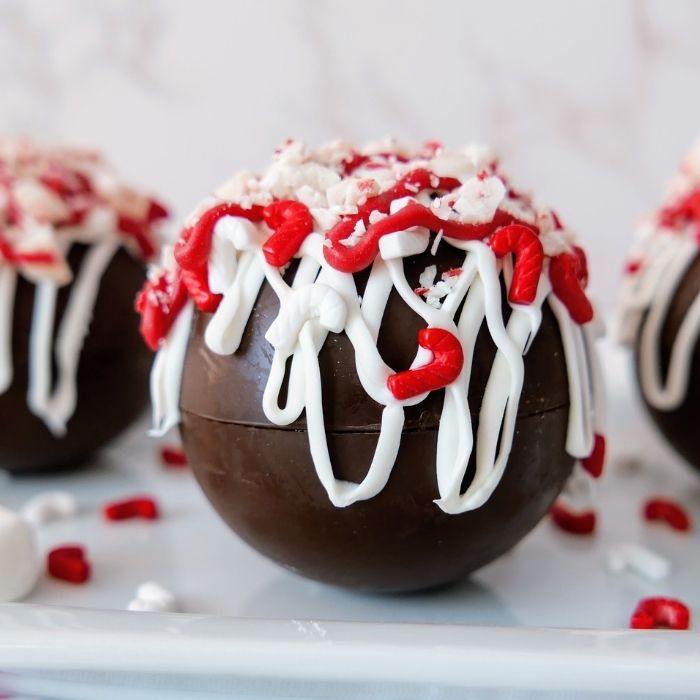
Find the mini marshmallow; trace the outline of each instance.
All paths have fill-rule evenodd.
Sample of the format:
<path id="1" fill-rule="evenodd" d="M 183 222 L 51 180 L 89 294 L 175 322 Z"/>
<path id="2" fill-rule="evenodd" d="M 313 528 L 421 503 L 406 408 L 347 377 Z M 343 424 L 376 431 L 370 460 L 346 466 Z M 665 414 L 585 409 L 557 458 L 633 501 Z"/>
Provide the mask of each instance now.
<path id="1" fill-rule="evenodd" d="M 12 602 L 22 600 L 32 591 L 39 577 L 41 570 L 41 564 L 38 548 L 33 529 L 26 520 L 12 510 L 0 506 L 0 602 Z"/>
<path id="2" fill-rule="evenodd" d="M 651 581 L 658 581 L 667 578 L 671 571 L 670 562 L 655 551 L 634 543 L 623 543 L 613 547 L 608 551 L 607 563 L 608 569 L 614 573 L 618 573 L 629 570 Z"/>
<path id="3" fill-rule="evenodd" d="M 36 527 L 39 527 L 53 521 L 75 517 L 78 511 L 77 501 L 73 495 L 64 491 L 50 491 L 36 494 L 22 507 L 20 514 L 25 520 Z"/>
<path id="4" fill-rule="evenodd" d="M 381 257 L 385 260 L 401 258 L 421 254 L 426 250 L 429 244 L 429 234 L 427 230 L 423 229 L 413 229 L 415 230 L 400 231 L 382 236 L 379 240 L 379 248 Z"/>
<path id="5" fill-rule="evenodd" d="M 172 593 L 159 584 L 151 581 L 141 584 L 137 589 L 135 598 L 129 602 L 127 609 L 131 611 L 148 612 L 175 612 L 178 607 L 175 597 Z"/>

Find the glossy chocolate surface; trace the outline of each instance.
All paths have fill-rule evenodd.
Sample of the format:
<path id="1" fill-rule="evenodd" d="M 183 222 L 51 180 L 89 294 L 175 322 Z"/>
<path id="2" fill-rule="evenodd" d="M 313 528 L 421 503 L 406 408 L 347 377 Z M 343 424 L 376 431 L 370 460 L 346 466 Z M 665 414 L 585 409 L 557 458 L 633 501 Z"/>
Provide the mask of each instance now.
<path id="1" fill-rule="evenodd" d="M 78 399 L 76 411 L 68 423 L 66 436 L 60 438 L 54 437 L 41 420 L 32 414 L 27 405 L 29 339 L 35 286 L 22 278 L 18 280 L 13 323 L 13 348 L 14 380 L 8 391 L 0 395 L 0 416 L 4 417 L 0 431 L 0 468 L 19 473 L 50 471 L 79 466 L 94 452 L 125 429 L 143 412 L 148 402 L 148 376 L 152 357 L 138 333 L 138 317 L 134 310 L 134 298 L 143 282 L 144 272 L 143 264 L 122 250 L 117 253 L 103 277 L 89 331 L 81 354 L 77 379 Z M 68 298 L 70 285 L 59 290 L 55 329 L 62 318 Z M 86 248 L 77 244 L 71 251 L 68 261 L 74 271 L 78 270 Z"/>
<path id="2" fill-rule="evenodd" d="M 569 401 L 565 360 L 557 323 L 547 306 L 543 310 L 543 325 L 525 360 L 525 380 L 513 448 L 504 477 L 493 496 L 482 508 L 460 515 L 447 515 L 432 501 L 438 497 L 435 464 L 436 439 L 444 392 L 433 392 L 425 402 L 407 410 L 401 449 L 386 488 L 374 498 L 340 509 L 331 504 L 319 480 L 310 457 L 304 417 L 287 427 L 272 426 L 262 413 L 262 396 L 273 352 L 263 336 L 280 307 L 273 291 L 265 284 L 237 354 L 223 358 L 207 350 L 202 337 L 209 315 L 197 314 L 186 359 L 181 402 L 183 440 L 194 474 L 219 514 L 251 546 L 294 572 L 333 584 L 371 591 L 423 590 L 459 579 L 503 554 L 527 534 L 547 512 L 574 466 L 565 449 Z M 336 477 L 360 481 L 366 472 L 376 445 L 381 407 L 368 398 L 355 375 L 353 347 L 344 335 L 331 334 L 320 354 L 329 447 Z M 415 356 L 417 332 L 425 323 L 411 312 L 395 292 L 391 294 L 378 344 L 385 360 L 396 370 L 407 368 Z M 484 325 L 476 345 L 470 391 L 470 404 L 476 429 L 479 408 L 495 351 Z M 405 260 L 408 280 L 413 286 L 426 265 L 435 260 L 440 271 L 459 264 L 461 258 L 445 245 L 434 259 L 426 256 Z"/>

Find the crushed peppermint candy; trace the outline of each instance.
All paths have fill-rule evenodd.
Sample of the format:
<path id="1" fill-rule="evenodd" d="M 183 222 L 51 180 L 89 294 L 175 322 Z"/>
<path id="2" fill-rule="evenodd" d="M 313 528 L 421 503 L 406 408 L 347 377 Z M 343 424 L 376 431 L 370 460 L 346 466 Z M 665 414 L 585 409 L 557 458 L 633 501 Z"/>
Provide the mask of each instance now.
<path id="1" fill-rule="evenodd" d="M 419 277 L 419 286 L 413 291 L 424 298 L 427 304 L 437 309 L 441 308 L 445 298 L 454 288 L 458 280 L 461 269 L 456 270 L 452 269 L 446 271 L 441 274 L 441 278 L 436 282 L 437 269 L 435 265 L 431 265 L 426 267 Z"/>
<path id="2" fill-rule="evenodd" d="M 337 241 L 341 244 L 347 247 L 353 247 L 358 244 L 367 231 L 363 220 L 360 219 L 356 224 L 351 234 L 348 237 Z"/>
<path id="3" fill-rule="evenodd" d="M 151 259 L 160 247 L 157 236 L 159 223 L 168 216 L 165 208 L 155 200 L 124 185 L 112 174 L 104 160 L 94 151 L 41 146 L 27 139 L 0 139 L 0 264 L 8 264 L 18 269 L 22 275 L 33 281 L 50 280 L 62 285 L 71 282 L 72 274 L 66 260 L 66 249 L 61 240 L 63 233 L 80 242 L 95 243 L 111 236 L 119 236 L 125 245 L 146 260 Z"/>

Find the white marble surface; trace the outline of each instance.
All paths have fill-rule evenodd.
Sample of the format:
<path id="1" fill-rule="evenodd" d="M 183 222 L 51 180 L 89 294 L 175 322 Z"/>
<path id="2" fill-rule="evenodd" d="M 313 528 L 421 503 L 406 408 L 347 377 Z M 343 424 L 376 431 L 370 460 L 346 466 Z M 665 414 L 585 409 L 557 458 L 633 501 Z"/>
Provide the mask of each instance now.
<path id="1" fill-rule="evenodd" d="M 593 259 L 593 292 L 606 306 L 611 304 L 634 220 L 658 200 L 663 186 L 700 127 L 699 45 L 700 2 L 655 0 L 561 1 L 357 0 L 347 3 L 313 0 L 0 0 L 0 132 L 20 132 L 102 146 L 125 174 L 159 192 L 181 215 L 237 166 L 261 166 L 284 136 L 298 136 L 314 142 L 339 136 L 364 140 L 391 133 L 413 141 L 435 136 L 454 146 L 477 138 L 497 145 L 516 179 L 555 206 L 586 240 Z"/>

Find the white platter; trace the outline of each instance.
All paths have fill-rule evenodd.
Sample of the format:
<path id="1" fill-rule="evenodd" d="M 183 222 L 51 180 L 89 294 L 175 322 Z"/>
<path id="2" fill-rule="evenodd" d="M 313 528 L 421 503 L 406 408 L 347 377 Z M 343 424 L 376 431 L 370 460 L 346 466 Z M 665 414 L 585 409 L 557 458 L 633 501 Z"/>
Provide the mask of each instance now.
<path id="1" fill-rule="evenodd" d="M 98 468 L 52 478 L 7 479 L 0 484 L 0 503 L 17 509 L 35 492 L 62 488 L 76 494 L 82 509 L 79 518 L 47 525 L 39 534 L 43 548 L 74 541 L 87 545 L 95 574 L 88 585 L 76 586 L 44 578 L 26 603 L 0 606 L 0 670 L 7 673 L 0 680 L 19 697 L 96 697 L 92 683 L 98 683 L 102 699 L 127 678 L 133 697 L 206 697 L 235 692 L 244 697 L 402 697 L 420 692 L 429 697 L 465 697 L 465 688 L 484 698 L 503 689 L 511 698 L 528 691 L 536 696 L 581 697 L 584 692 L 630 693 L 652 697 L 695 694 L 700 688 L 700 634 L 693 632 L 640 632 L 627 630 L 629 616 L 639 599 L 650 594 L 680 597 L 700 616 L 700 540 L 695 532 L 680 534 L 661 526 L 648 526 L 639 515 L 645 497 L 664 494 L 682 500 L 700 523 L 700 482 L 657 438 L 633 396 L 626 354 L 606 345 L 604 354 L 611 396 L 608 434 L 612 458 L 606 479 L 600 486 L 599 531 L 593 538 L 578 538 L 559 532 L 546 520 L 515 550 L 458 586 L 425 595 L 365 597 L 296 578 L 256 554 L 235 538 L 209 507 L 187 471 L 164 470 L 142 425 L 102 456 Z M 654 584 L 631 573 L 611 574 L 604 563 L 611 547 L 622 542 L 638 542 L 666 556 L 674 568 L 669 579 Z M 157 494 L 164 516 L 157 522 L 107 523 L 100 518 L 100 506 L 108 500 L 140 492 Z M 155 579 L 176 594 L 183 614 L 132 613 L 123 611 L 138 585 Z"/>

